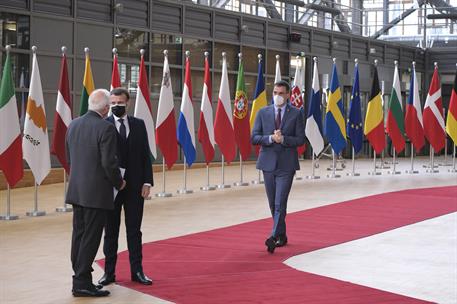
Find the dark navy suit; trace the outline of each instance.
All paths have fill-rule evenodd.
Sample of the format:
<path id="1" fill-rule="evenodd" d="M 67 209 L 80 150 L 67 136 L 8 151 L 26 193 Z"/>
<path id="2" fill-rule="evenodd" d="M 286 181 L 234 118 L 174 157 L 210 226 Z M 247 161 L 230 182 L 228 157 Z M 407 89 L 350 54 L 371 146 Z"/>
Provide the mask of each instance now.
<path id="1" fill-rule="evenodd" d="M 263 108 L 258 112 L 252 132 L 251 141 L 253 145 L 261 145 L 260 152 L 257 162 L 257 169 L 263 170 L 266 191 L 272 216 L 274 223 L 271 236 L 275 238 L 279 236 L 286 235 L 286 226 L 285 221 L 288 197 L 294 177 L 295 171 L 300 169 L 298 158 L 297 147 L 303 145 L 305 140 L 305 134 L 304 119 L 301 111 L 288 104 L 282 110 L 284 114 L 281 120 L 280 130 L 283 136 L 283 142 L 279 144 L 271 140 L 270 136 L 274 133 L 275 127 L 275 109 L 274 105 L 270 105 Z"/>

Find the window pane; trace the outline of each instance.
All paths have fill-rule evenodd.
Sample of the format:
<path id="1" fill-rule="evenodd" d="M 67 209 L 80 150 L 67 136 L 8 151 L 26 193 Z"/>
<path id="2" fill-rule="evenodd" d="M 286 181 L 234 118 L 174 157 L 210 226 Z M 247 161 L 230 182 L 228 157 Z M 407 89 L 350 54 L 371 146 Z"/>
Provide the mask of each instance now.
<path id="1" fill-rule="evenodd" d="M 119 66 L 119 70 L 121 83 L 122 87 L 124 87 L 128 89 L 131 95 L 132 95 L 136 94 L 139 78 L 139 65 L 131 64 L 126 64 L 120 63 Z M 146 68 L 146 73 L 148 74 L 149 67 L 147 65 Z"/>
<path id="2" fill-rule="evenodd" d="M 140 50 L 145 49 L 144 57 L 147 62 L 149 57 L 148 46 L 148 34 L 140 31 L 130 30 L 124 29 L 120 29 L 115 35 L 115 46 L 118 50 L 119 57 L 123 57 L 139 59 L 140 57 Z"/>
<path id="3" fill-rule="evenodd" d="M 196 101 L 200 102 L 202 97 L 203 92 L 204 72 L 205 71 L 201 71 L 191 70 L 192 91 L 192 98 L 194 102 L 194 106 L 195 108 L 195 103 Z"/>
<path id="4" fill-rule="evenodd" d="M 246 72 L 248 72 L 257 73 L 258 69 L 258 53 L 262 54 L 263 58 L 264 61 L 265 59 L 265 50 L 263 49 L 248 47 L 243 47 L 242 52 L 243 52 L 244 66 Z"/>
<path id="5" fill-rule="evenodd" d="M 153 97 L 157 103 L 158 101 L 161 87 L 163 71 L 163 67 L 152 67 L 151 85 L 150 89 Z M 172 86 L 173 94 L 175 97 L 181 97 L 182 93 L 181 70 L 182 69 L 178 69 L 170 68 L 170 74 Z"/>
<path id="6" fill-rule="evenodd" d="M 29 79 L 30 75 L 29 68 L 29 55 L 25 54 L 17 54 L 10 52 L 12 68 L 12 75 L 14 83 L 16 88 L 29 88 Z M 0 62 L 2 63 L 0 72 L 3 73 L 3 69 L 4 63 L 6 59 L 6 52 L 0 52 Z M 22 77 L 22 82 L 21 80 Z"/>
<path id="7" fill-rule="evenodd" d="M 163 63 L 164 59 L 163 51 L 168 49 L 168 59 L 170 64 L 174 64 L 178 65 L 182 64 L 182 37 L 170 35 L 160 34 L 151 34 L 151 43 L 152 55 L 151 62 Z"/>
<path id="8" fill-rule="evenodd" d="M 194 39 L 193 39 L 188 38 L 184 39 L 184 51 L 190 51 L 190 57 L 191 67 L 204 67 L 204 53 L 205 51 L 209 52 L 209 56 L 208 59 L 210 64 L 211 62 L 211 42 L 207 41 L 208 40 Z"/>
<path id="9" fill-rule="evenodd" d="M 268 58 L 267 63 L 268 64 L 267 69 L 267 73 L 271 75 L 275 75 L 276 63 L 276 55 L 280 55 L 280 61 L 279 59 L 280 65 L 281 75 L 283 79 L 288 80 L 289 72 L 289 54 L 287 53 L 271 50 L 267 53 Z"/>
<path id="10" fill-rule="evenodd" d="M 0 40 L 3 46 L 10 45 L 15 48 L 26 49 L 30 49 L 30 26 L 29 17 L 21 15 L 6 13 L 0 13 Z"/>
<path id="11" fill-rule="evenodd" d="M 238 68 L 238 59 L 239 47 L 240 46 L 221 43 L 215 43 L 214 55 L 215 61 L 215 67 L 218 69 L 222 69 L 222 52 L 226 52 L 227 65 L 227 69 L 229 70 L 236 71 Z"/>

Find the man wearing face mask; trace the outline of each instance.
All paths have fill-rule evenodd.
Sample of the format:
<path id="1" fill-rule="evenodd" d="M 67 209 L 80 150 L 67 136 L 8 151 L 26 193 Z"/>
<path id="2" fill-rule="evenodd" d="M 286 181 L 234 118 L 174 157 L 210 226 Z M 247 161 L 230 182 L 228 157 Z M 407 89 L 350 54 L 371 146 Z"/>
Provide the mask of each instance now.
<path id="1" fill-rule="evenodd" d="M 92 283 L 92 264 L 99 247 L 106 218 L 107 212 L 114 207 L 113 187 L 122 190 L 126 184 L 121 175 L 116 154 L 117 142 L 116 130 L 113 125 L 104 120 L 109 110 L 109 91 L 102 89 L 92 91 L 88 101 L 88 112 L 70 123 L 66 136 L 66 155 L 70 170 L 69 183 L 65 203 L 73 205 L 73 227 L 71 251 L 71 260 L 74 273 L 72 293 L 76 297 L 100 297 L 109 295 L 109 291 L 101 290 Z"/>
<path id="2" fill-rule="evenodd" d="M 261 146 L 256 168 L 263 171 L 266 192 L 273 221 L 273 226 L 271 234 L 265 241 L 268 252 L 273 253 L 276 247 L 280 247 L 287 244 L 286 225 L 285 221 L 288 197 L 292 184 L 295 171 L 300 169 L 297 150 L 297 147 L 303 145 L 305 140 L 305 134 L 304 119 L 300 110 L 294 107 L 289 104 L 290 90 L 289 84 L 285 81 L 279 81 L 274 84 L 273 97 L 274 103 L 261 109 L 257 114 L 252 132 L 251 139 L 252 144 Z"/>
<path id="3" fill-rule="evenodd" d="M 126 188 L 117 194 L 114 204 L 114 209 L 108 215 L 105 227 L 104 245 L 105 263 L 105 272 L 98 284 L 105 285 L 115 282 L 115 268 L 117 259 L 118 241 L 122 207 L 124 210 L 126 231 L 131 273 L 131 280 L 146 285 L 152 284 L 152 280 L 144 274 L 142 266 L 142 241 L 141 224 L 143 215 L 144 199 L 150 196 L 150 188 L 153 184 L 151 156 L 145 124 L 143 120 L 126 115 L 130 97 L 128 91 L 123 88 L 116 88 L 111 91 L 110 99 L 112 115 L 108 117 L 107 121 L 113 124 L 117 130 L 119 163 L 121 168 L 126 168 L 124 177 L 127 182 Z"/>

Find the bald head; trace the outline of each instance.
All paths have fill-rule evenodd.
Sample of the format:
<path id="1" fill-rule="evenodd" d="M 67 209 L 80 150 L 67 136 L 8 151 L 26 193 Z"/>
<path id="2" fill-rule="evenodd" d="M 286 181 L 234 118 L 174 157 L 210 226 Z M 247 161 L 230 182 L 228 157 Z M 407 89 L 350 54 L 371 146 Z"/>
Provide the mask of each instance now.
<path id="1" fill-rule="evenodd" d="M 103 116 L 107 114 L 109 110 L 110 100 L 109 101 L 110 93 L 105 89 L 95 89 L 90 95 L 88 101 L 88 109 L 96 112 Z"/>

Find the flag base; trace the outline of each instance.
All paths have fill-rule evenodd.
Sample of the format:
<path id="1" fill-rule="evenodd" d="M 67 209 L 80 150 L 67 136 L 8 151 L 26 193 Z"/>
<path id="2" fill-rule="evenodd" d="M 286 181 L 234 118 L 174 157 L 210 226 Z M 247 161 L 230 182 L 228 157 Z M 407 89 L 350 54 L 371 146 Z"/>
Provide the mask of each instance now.
<path id="1" fill-rule="evenodd" d="M 311 179 L 312 180 L 316 179 L 320 179 L 320 176 L 312 175 L 308 176 L 306 176 L 307 179 Z"/>
<path id="2" fill-rule="evenodd" d="M 296 176 L 295 179 L 296 180 L 303 180 L 303 177 Z"/>
<path id="3" fill-rule="evenodd" d="M 377 175 L 381 175 L 383 173 L 376 171 L 372 171 L 367 173 L 370 175 L 377 176 Z"/>
<path id="4" fill-rule="evenodd" d="M 348 171 L 347 176 L 357 177 L 355 176 L 360 176 L 360 173 L 354 172 L 349 172 Z"/>
<path id="5" fill-rule="evenodd" d="M 416 170 L 406 170 L 405 173 L 412 174 L 417 174 L 420 172 Z"/>
<path id="6" fill-rule="evenodd" d="M 340 168 L 336 167 L 335 170 L 338 171 L 343 171 L 343 168 Z M 333 171 L 333 167 L 329 167 L 328 166 L 327 171 Z"/>
<path id="7" fill-rule="evenodd" d="M 248 182 L 244 182 L 238 181 L 240 182 L 236 182 L 232 185 L 237 186 L 249 186 L 249 183 Z"/>
<path id="8" fill-rule="evenodd" d="M 457 169 L 452 168 L 454 169 L 449 169 L 448 172 L 453 173 L 457 173 Z"/>
<path id="9" fill-rule="evenodd" d="M 251 183 L 257 185 L 264 184 L 264 181 L 260 180 L 252 180 Z"/>
<path id="10" fill-rule="evenodd" d="M 387 173 L 391 175 L 398 175 L 402 173 L 399 171 L 388 171 Z"/>
<path id="11" fill-rule="evenodd" d="M 330 178 L 340 178 L 341 176 L 342 175 L 338 175 L 333 173 L 332 174 L 328 174 L 327 177 Z"/>
<path id="12" fill-rule="evenodd" d="M 171 193 L 161 192 L 156 194 L 155 195 L 155 196 L 161 198 L 172 197 L 172 194 Z"/>
<path id="13" fill-rule="evenodd" d="M 0 220 L 10 221 L 11 220 L 16 220 L 20 217 L 16 215 L 0 215 Z"/>
<path id="14" fill-rule="evenodd" d="M 57 207 L 56 210 L 56 212 L 66 213 L 67 212 L 72 212 L 73 210 L 73 208 L 71 207 L 67 207 L 66 205 L 62 207 Z"/>
<path id="15" fill-rule="evenodd" d="M 438 173 L 441 171 L 433 169 L 429 168 L 431 169 L 427 169 L 426 172 L 429 173 Z M 437 166 L 434 166 L 434 168 L 437 168 Z"/>
<path id="16" fill-rule="evenodd" d="M 231 188 L 231 186 L 227 184 L 219 184 L 218 186 L 217 184 L 217 189 L 222 189 Z"/>
<path id="17" fill-rule="evenodd" d="M 33 217 L 44 216 L 46 215 L 46 212 L 44 211 L 33 210 L 35 211 L 30 211 L 26 212 L 26 215 L 29 216 Z"/>
<path id="18" fill-rule="evenodd" d="M 185 188 L 177 190 L 177 193 L 180 194 L 189 194 L 193 193 L 193 190 L 188 189 Z"/>
<path id="19" fill-rule="evenodd" d="M 207 185 L 209 186 L 204 186 L 200 187 L 200 190 L 205 191 L 209 191 L 216 190 L 216 187 L 215 186 L 211 186 Z"/>

